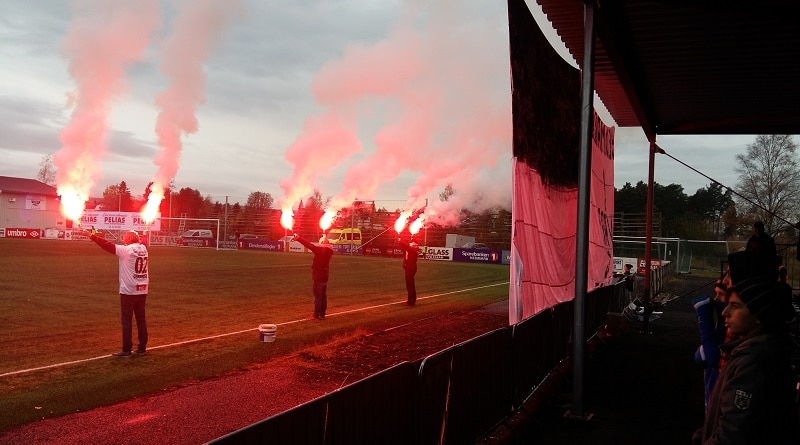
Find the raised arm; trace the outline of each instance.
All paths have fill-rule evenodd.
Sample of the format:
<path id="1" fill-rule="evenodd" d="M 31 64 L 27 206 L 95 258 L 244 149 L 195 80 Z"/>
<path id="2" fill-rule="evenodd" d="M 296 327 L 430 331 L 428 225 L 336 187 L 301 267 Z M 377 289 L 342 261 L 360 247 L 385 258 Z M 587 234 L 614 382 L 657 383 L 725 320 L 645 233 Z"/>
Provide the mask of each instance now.
<path id="1" fill-rule="evenodd" d="M 410 245 L 411 244 L 404 241 L 400 238 L 397 239 L 397 244 L 400 246 L 401 250 L 412 253 L 418 252 L 418 248 Z"/>
<path id="2" fill-rule="evenodd" d="M 108 252 L 116 255 L 116 248 L 115 244 L 109 241 L 104 238 L 99 237 L 93 229 L 92 231 L 86 230 L 81 230 L 80 233 L 85 236 L 87 236 L 94 242 L 99 246 Z"/>
<path id="3" fill-rule="evenodd" d="M 317 247 L 301 236 L 299 234 L 295 233 L 293 236 L 293 240 L 299 242 L 304 246 L 313 252 L 316 252 L 317 248 Z"/>

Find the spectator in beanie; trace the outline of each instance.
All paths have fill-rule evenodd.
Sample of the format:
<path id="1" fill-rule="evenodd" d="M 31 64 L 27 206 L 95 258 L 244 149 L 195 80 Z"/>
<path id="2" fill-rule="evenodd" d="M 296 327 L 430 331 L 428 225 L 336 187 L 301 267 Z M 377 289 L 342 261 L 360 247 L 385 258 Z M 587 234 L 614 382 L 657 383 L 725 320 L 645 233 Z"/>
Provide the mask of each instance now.
<path id="1" fill-rule="evenodd" d="M 728 270 L 726 274 L 723 278 L 723 283 L 729 288 L 746 279 L 754 277 L 763 277 L 769 279 L 775 279 L 776 274 L 771 263 L 764 260 L 760 253 L 752 250 L 735 252 L 728 255 Z M 723 349 L 721 351 L 719 369 L 723 369 L 727 360 L 728 352 Z M 724 343 L 728 343 L 738 338 L 727 328 Z M 791 312 L 788 316 L 793 319 L 794 313 L 793 307 L 791 308 Z M 787 287 L 785 288 L 791 295 L 791 289 Z"/>
<path id="2" fill-rule="evenodd" d="M 313 244 L 296 233 L 293 236 L 293 240 L 299 242 L 314 253 L 314 257 L 312 263 L 312 279 L 313 285 L 312 290 L 314 298 L 314 309 L 313 318 L 320 320 L 324 320 L 327 308 L 327 286 L 329 278 L 329 274 L 330 262 L 333 255 L 333 250 L 327 237 L 323 237 L 318 246 Z"/>
<path id="3" fill-rule="evenodd" d="M 704 425 L 694 436 L 693 442 L 697 444 L 800 444 L 800 426 L 794 400 L 796 380 L 790 364 L 791 343 L 786 323 L 789 317 L 787 306 L 791 308 L 790 293 L 786 292 L 786 285 L 778 282 L 773 278 L 756 275 L 737 282 L 734 275 L 734 286 L 726 289 L 727 304 L 722 313 L 729 331 L 738 338 L 719 347 L 728 353 L 728 360 L 720 373 L 710 398 Z"/>
<path id="4" fill-rule="evenodd" d="M 732 253 L 728 255 L 728 269 L 729 273 L 725 280 L 728 287 L 734 286 L 739 282 L 745 279 L 757 276 L 767 277 L 777 280 L 777 268 L 773 267 L 776 256 L 771 257 L 774 262 L 765 262 L 761 253 L 753 250 L 746 250 Z"/>

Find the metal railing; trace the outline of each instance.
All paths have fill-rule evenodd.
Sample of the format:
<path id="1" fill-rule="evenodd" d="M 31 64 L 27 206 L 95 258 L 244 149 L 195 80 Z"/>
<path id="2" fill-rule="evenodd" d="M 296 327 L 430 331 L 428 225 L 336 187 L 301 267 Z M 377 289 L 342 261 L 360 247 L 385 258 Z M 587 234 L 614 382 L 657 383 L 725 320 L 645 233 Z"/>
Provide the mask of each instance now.
<path id="1" fill-rule="evenodd" d="M 318 398 L 214 440 L 212 445 L 269 443 L 292 444 L 454 444 L 473 443 L 505 419 L 519 411 L 553 371 L 570 356 L 574 313 L 573 302 L 565 302 L 514 325 L 495 330 L 414 362 L 405 362 Z M 587 295 L 586 324 L 591 335 L 605 323 L 610 301 L 620 285 L 598 288 Z"/>

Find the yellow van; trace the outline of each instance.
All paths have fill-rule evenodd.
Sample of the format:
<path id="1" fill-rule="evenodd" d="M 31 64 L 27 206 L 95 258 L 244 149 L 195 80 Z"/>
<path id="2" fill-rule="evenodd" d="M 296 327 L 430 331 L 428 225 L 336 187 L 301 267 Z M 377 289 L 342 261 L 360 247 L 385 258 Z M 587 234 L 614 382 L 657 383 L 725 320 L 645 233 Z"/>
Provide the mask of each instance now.
<path id="1" fill-rule="evenodd" d="M 362 245 L 362 234 L 360 229 L 356 228 L 342 228 L 338 229 L 331 229 L 326 236 L 331 244 L 345 244 Z"/>

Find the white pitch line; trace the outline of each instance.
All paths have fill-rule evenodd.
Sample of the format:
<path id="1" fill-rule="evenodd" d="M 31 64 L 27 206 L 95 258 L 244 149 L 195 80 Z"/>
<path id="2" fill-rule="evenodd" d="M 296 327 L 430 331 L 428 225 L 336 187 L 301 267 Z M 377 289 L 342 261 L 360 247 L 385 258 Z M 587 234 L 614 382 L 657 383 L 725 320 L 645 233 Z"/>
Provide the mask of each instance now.
<path id="1" fill-rule="evenodd" d="M 0 378 L 10 376 L 76 364 L 84 363 L 97 360 L 110 358 L 111 354 L 49 365 L 8 372 L 0 374 Z M 213 339 L 236 335 L 258 330 L 258 327 L 215 335 L 157 346 L 149 347 L 148 351 L 156 349 L 160 349 L 178 346 Z M 418 301 L 449 295 L 467 292 L 481 289 L 509 284 L 509 281 L 470 288 L 427 296 L 418 298 Z M 387 303 L 366 307 L 333 313 L 326 316 L 327 317 L 339 316 L 394 305 L 402 304 L 406 301 Z M 276 324 L 276 326 L 283 326 L 303 322 L 312 321 L 306 318 L 294 320 Z"/>

